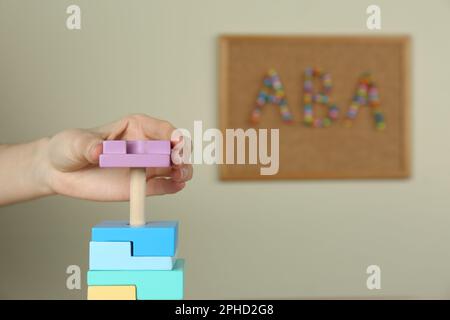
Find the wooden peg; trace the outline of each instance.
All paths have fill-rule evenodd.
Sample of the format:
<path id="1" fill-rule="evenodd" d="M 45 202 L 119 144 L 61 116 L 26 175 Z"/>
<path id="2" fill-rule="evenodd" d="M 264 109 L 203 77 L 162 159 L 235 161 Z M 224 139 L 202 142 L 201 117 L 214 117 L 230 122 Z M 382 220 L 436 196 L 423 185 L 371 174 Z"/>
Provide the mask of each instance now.
<path id="1" fill-rule="evenodd" d="M 146 221 L 145 216 L 145 209 L 146 187 L 146 168 L 130 168 L 130 226 L 140 226 L 145 225 Z"/>

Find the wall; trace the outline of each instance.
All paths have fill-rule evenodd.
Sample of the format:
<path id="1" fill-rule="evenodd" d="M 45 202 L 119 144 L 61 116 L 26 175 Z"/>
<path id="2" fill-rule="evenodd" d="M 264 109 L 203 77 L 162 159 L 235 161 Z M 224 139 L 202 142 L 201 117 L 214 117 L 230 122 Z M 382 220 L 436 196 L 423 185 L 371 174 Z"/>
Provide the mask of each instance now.
<path id="1" fill-rule="evenodd" d="M 410 297 L 415 298 L 450 298 L 450 217 L 449 176 L 450 150 L 448 146 L 450 107 L 450 92 L 446 87 L 449 71 L 450 42 L 445 40 L 450 26 L 450 2 L 442 0 L 422 2 L 402 1 L 376 1 L 382 8 L 382 33 L 404 33 L 413 35 L 413 178 L 404 181 L 312 181 L 221 183 L 215 166 L 195 166 L 195 179 L 178 195 L 148 198 L 147 203 L 151 219 L 179 219 L 181 224 L 179 254 L 187 259 L 186 298 Z M 205 127 L 217 127 L 217 35 L 225 33 L 295 34 L 322 34 L 367 33 L 365 8 L 373 1 L 226 0 L 154 1 L 73 0 L 17 1 L 0 0 L 0 141 L 11 143 L 31 140 L 70 127 L 89 127 L 111 121 L 129 113 L 145 113 L 169 120 L 179 127 L 192 128 L 194 120 L 203 120 Z M 54 197 L 0 208 L 0 298 L 85 298 L 85 290 L 68 291 L 65 286 L 66 266 L 77 263 L 86 272 L 90 228 L 102 220 L 127 218 L 127 203 L 97 203 L 58 197 Z M 74 2 L 82 7 L 82 32 L 70 32 L 65 29 L 65 8 Z M 365 269 L 370 263 L 382 267 L 382 290 L 367 291 Z"/>

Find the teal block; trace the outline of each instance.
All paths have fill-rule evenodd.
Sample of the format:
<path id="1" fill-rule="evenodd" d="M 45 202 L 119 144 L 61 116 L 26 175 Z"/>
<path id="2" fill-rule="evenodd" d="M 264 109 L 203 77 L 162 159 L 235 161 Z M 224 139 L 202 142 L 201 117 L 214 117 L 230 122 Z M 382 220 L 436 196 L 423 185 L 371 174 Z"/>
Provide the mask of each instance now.
<path id="1" fill-rule="evenodd" d="M 184 283 L 184 259 L 177 259 L 174 266 L 173 270 L 131 270 L 109 271 L 100 271 L 92 270 L 88 271 L 87 280 L 87 285 L 135 285 L 136 287 L 138 300 L 179 300 L 183 299 Z"/>
<path id="2" fill-rule="evenodd" d="M 106 221 L 93 227 L 92 232 L 92 241 L 101 242 L 132 242 L 133 246 L 133 256 L 175 256 L 177 245 L 178 221 L 172 221 L 149 222 L 142 226 L 131 226 L 125 221 Z"/>
<path id="3" fill-rule="evenodd" d="M 137 256 L 133 256 L 132 247 L 131 242 L 99 242 L 91 241 L 89 248 L 89 269 L 92 270 L 172 270 L 175 262 L 175 257 L 163 256 L 158 257 L 154 256 L 149 257 Z"/>

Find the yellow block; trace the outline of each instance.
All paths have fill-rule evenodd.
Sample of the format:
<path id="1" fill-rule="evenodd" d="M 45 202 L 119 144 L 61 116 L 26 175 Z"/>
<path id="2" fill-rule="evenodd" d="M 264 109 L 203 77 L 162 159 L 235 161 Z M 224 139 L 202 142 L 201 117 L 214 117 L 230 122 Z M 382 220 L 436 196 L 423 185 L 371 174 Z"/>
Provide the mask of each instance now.
<path id="1" fill-rule="evenodd" d="M 136 300 L 136 287 L 132 285 L 128 286 L 88 286 L 87 299 L 90 300 Z"/>

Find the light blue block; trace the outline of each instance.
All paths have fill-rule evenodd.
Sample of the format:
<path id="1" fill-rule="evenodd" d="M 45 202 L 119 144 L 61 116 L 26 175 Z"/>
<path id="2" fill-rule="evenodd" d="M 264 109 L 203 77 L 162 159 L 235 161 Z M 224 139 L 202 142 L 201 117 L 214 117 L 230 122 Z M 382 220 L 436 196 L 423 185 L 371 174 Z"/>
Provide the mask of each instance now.
<path id="1" fill-rule="evenodd" d="M 135 227 L 130 226 L 127 221 L 106 221 L 93 227 L 92 232 L 92 241 L 101 242 L 132 242 L 133 254 L 135 256 L 174 256 L 176 251 L 177 245 L 178 221 L 172 221 L 150 222 L 143 226 Z"/>
<path id="2" fill-rule="evenodd" d="M 184 281 L 184 260 L 177 258 L 173 270 L 168 271 L 162 270 L 144 270 L 110 271 L 98 271 L 92 270 L 88 271 L 87 280 L 88 285 L 135 285 L 137 293 L 137 300 L 176 300 L 183 299 Z"/>
<path id="3" fill-rule="evenodd" d="M 159 257 L 153 256 L 154 257 L 133 256 L 132 251 L 132 246 L 131 242 L 98 242 L 90 241 L 89 260 L 89 269 L 92 270 L 172 270 L 175 262 L 175 257 L 163 256 Z"/>

